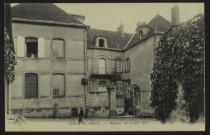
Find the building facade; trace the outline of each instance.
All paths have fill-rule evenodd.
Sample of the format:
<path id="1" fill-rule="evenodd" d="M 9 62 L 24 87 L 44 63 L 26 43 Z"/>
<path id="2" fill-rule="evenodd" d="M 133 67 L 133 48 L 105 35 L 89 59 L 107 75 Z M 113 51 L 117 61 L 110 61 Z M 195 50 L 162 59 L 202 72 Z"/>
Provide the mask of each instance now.
<path id="1" fill-rule="evenodd" d="M 152 72 L 154 57 L 155 59 L 154 49 L 158 42 L 160 37 L 172 24 L 160 15 L 155 16 L 148 24 L 144 23 L 138 23 L 136 31 L 134 34 L 125 33 L 123 23 L 118 27 L 116 31 L 110 31 L 93 29 L 83 23 L 85 17 L 73 14 L 68 14 L 53 4 L 25 3 L 12 7 L 12 26 L 17 62 L 15 69 L 16 78 L 11 87 L 11 105 L 12 113 L 20 113 L 27 117 L 54 117 L 56 112 L 61 117 L 77 117 L 81 108 L 84 108 L 88 117 L 106 117 L 120 115 L 140 115 L 144 113 L 154 113 L 150 106 L 151 87 L 150 74 Z M 177 15 L 178 6 L 172 10 L 173 21 L 177 23 L 178 13 Z"/>

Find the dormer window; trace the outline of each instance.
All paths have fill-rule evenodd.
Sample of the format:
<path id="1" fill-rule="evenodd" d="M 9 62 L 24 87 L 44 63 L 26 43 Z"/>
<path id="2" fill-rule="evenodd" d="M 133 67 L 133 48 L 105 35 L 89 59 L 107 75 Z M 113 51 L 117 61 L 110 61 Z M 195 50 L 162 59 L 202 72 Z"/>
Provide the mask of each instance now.
<path id="1" fill-rule="evenodd" d="M 141 41 L 143 35 L 143 31 L 141 30 L 139 30 L 139 37 Z"/>
<path id="2" fill-rule="evenodd" d="M 99 47 L 104 47 L 104 42 L 105 44 L 104 40 L 105 39 L 99 39 Z"/>
<path id="3" fill-rule="evenodd" d="M 107 38 L 102 36 L 98 36 L 97 38 L 96 36 L 95 42 L 97 47 L 104 48 L 108 47 L 107 46 Z"/>

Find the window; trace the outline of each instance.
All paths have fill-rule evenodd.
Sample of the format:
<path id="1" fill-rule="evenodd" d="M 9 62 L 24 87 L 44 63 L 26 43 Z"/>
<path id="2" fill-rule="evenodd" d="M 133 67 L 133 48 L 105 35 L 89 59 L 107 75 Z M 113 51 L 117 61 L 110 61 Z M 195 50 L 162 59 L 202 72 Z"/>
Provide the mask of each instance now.
<path id="1" fill-rule="evenodd" d="M 99 47 L 105 47 L 105 43 L 104 39 L 99 39 Z"/>
<path id="2" fill-rule="evenodd" d="M 105 81 L 99 81 L 98 87 L 98 91 L 107 91 L 107 82 Z"/>
<path id="3" fill-rule="evenodd" d="M 56 58 L 64 58 L 65 55 L 64 51 L 65 49 L 64 45 L 65 47 L 64 40 L 60 39 L 53 39 L 53 57 Z"/>
<path id="4" fill-rule="evenodd" d="M 121 81 L 117 81 L 116 84 L 116 94 L 119 95 L 123 95 L 123 82 Z"/>
<path id="5" fill-rule="evenodd" d="M 28 37 L 30 38 L 25 38 L 26 50 L 26 57 L 32 57 L 30 58 L 38 57 L 38 39 L 36 38 Z"/>
<path id="6" fill-rule="evenodd" d="M 143 35 L 143 31 L 141 30 L 139 30 L 139 37 L 141 41 Z"/>
<path id="7" fill-rule="evenodd" d="M 88 81 L 88 91 L 93 91 L 92 81 Z"/>
<path id="8" fill-rule="evenodd" d="M 53 97 L 64 97 L 65 91 L 64 93 L 65 89 L 65 82 L 64 75 L 62 74 L 54 74 L 53 77 Z"/>
<path id="9" fill-rule="evenodd" d="M 37 98 L 38 96 L 38 75 L 34 73 L 28 73 L 26 74 L 25 75 L 25 98 Z"/>
<path id="10" fill-rule="evenodd" d="M 116 60 L 116 72 L 122 72 L 122 60 Z"/>
<path id="11" fill-rule="evenodd" d="M 130 59 L 128 57 L 125 62 L 125 71 L 128 72 L 130 71 Z"/>
<path id="12" fill-rule="evenodd" d="M 101 36 L 97 36 L 95 39 L 96 46 L 102 48 L 106 48 L 107 46 L 107 38 L 102 35 Z"/>
<path id="13" fill-rule="evenodd" d="M 106 60 L 104 59 L 99 59 L 99 74 L 105 74 L 106 70 Z"/>

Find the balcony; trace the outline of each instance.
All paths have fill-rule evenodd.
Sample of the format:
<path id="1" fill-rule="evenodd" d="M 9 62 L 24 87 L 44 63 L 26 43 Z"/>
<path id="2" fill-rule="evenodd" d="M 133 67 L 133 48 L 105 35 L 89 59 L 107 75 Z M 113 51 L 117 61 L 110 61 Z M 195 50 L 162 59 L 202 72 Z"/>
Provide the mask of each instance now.
<path id="1" fill-rule="evenodd" d="M 115 68 L 111 67 L 94 67 L 92 71 L 91 79 L 92 78 L 112 78 L 115 74 Z"/>

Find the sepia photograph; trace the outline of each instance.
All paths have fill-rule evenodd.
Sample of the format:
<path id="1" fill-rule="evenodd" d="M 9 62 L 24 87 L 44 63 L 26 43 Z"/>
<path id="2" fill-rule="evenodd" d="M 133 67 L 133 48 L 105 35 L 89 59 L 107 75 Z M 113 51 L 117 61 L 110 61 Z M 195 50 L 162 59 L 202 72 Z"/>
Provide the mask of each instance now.
<path id="1" fill-rule="evenodd" d="M 162 131 L 205 131 L 206 116 L 205 99 L 205 18 L 204 3 L 195 3 L 4 3 L 4 55 L 5 117 L 5 132 L 22 132 L 27 131 L 42 132 L 104 132 L 108 131 L 117 132 L 145 131 L 149 132 Z"/>

